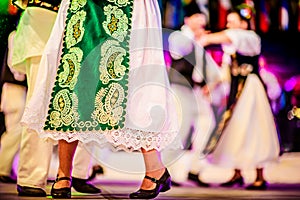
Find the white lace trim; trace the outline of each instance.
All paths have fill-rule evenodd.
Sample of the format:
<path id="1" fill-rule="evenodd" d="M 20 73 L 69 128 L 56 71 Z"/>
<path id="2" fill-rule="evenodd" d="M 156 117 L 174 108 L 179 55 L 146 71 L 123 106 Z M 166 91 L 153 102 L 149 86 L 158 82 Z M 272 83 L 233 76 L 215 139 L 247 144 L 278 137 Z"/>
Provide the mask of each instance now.
<path id="1" fill-rule="evenodd" d="M 23 115 L 22 126 L 26 126 L 28 132 L 35 132 L 39 133 L 41 138 L 47 138 L 51 139 L 55 141 L 60 140 L 64 140 L 68 142 L 79 141 L 83 143 L 96 143 L 101 147 L 111 146 L 115 150 L 123 150 L 129 152 L 136 151 L 140 151 L 141 147 L 147 150 L 155 149 L 159 151 L 167 147 L 173 149 L 181 148 L 182 146 L 177 136 L 178 132 L 177 130 L 172 131 L 159 132 L 161 133 L 138 130 L 136 130 L 129 128 L 125 128 L 118 130 L 108 130 L 106 131 L 96 130 L 80 132 L 72 132 L 54 131 L 44 130 L 39 122 L 33 122 L 27 123 Z"/>

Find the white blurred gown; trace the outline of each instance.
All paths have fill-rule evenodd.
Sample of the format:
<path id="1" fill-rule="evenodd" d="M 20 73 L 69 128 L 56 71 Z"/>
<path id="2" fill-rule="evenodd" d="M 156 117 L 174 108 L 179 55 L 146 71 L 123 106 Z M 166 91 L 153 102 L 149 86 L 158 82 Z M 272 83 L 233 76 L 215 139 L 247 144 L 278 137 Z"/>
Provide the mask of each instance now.
<path id="1" fill-rule="evenodd" d="M 272 111 L 265 90 L 261 81 L 256 74 L 249 74 L 247 78 L 242 92 L 233 110 L 231 118 L 223 132 L 215 150 L 208 156 L 208 160 L 212 163 L 225 167 L 240 169 L 251 169 L 263 167 L 267 164 L 278 161 L 279 153 L 279 142 L 275 123 Z M 230 54 L 236 51 L 242 54 L 252 56 L 260 53 L 260 39 L 253 31 L 243 30 L 229 30 L 226 32 L 233 42 L 231 46 L 224 47 L 225 54 Z"/>

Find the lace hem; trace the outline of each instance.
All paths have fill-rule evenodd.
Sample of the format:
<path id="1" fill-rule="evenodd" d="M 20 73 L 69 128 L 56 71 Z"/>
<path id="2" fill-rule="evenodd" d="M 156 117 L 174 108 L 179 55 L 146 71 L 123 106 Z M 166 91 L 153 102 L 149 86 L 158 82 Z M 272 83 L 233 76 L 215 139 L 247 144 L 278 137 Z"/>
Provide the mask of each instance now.
<path id="1" fill-rule="evenodd" d="M 83 143 L 96 143 L 98 146 L 103 147 L 111 146 L 116 151 L 123 150 L 128 152 L 139 151 L 142 147 L 146 150 L 156 149 L 156 150 L 160 151 L 165 148 L 177 149 L 182 147 L 181 142 L 177 138 L 178 131 L 168 131 L 159 133 L 139 130 L 135 130 L 130 128 L 125 128 L 117 130 L 101 131 L 96 131 L 96 130 L 80 132 L 74 132 L 52 131 L 44 130 L 37 124 L 31 123 L 29 124 L 23 121 L 21 121 L 22 126 L 26 126 L 28 132 L 32 132 L 34 131 L 39 133 L 41 138 L 51 139 L 55 141 L 60 140 L 64 140 L 68 142 L 79 141 Z"/>

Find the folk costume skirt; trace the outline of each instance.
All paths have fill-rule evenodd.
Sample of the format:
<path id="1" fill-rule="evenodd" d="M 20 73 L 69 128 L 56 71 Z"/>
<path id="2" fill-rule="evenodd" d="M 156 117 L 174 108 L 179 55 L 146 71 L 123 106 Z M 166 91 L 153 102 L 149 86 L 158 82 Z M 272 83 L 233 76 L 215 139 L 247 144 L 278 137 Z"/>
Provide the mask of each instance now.
<path id="1" fill-rule="evenodd" d="M 158 3 L 154 0 L 63 0 L 59 10 L 55 24 L 43 55 L 38 74 L 39 80 L 35 86 L 33 96 L 25 109 L 22 121 L 30 130 L 37 131 L 43 137 L 58 140 L 62 139 L 71 142 L 77 140 L 85 143 L 96 142 L 101 145 L 108 144 L 117 149 L 132 151 L 142 148 L 147 150 L 154 149 L 160 150 L 172 143 L 178 132 L 177 113 L 175 107 L 176 98 L 170 90 L 163 53 L 160 14 Z"/>

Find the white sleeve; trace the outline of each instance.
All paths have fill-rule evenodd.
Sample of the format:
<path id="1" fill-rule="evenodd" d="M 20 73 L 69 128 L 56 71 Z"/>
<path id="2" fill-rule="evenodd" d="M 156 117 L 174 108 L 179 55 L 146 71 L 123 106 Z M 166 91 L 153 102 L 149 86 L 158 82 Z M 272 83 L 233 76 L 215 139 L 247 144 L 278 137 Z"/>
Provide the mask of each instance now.
<path id="1" fill-rule="evenodd" d="M 10 69 L 10 70 L 13 74 L 15 79 L 19 81 L 24 81 L 25 79 L 25 74 L 13 69 L 12 66 L 12 53 L 14 37 L 16 33 L 16 31 L 12 31 L 9 35 L 8 40 L 8 49 L 7 60 L 7 64 Z"/>
<path id="2" fill-rule="evenodd" d="M 264 69 L 261 69 L 259 73 L 264 83 L 266 84 L 267 88 L 267 93 L 270 99 L 272 100 L 276 100 L 281 95 L 282 91 L 281 86 L 280 86 L 278 81 L 275 75 L 268 71 Z"/>
<path id="3" fill-rule="evenodd" d="M 173 59 L 179 59 L 189 54 L 193 51 L 193 43 L 192 39 L 189 38 L 183 34 L 179 31 L 174 31 L 176 32 L 171 33 L 168 39 L 169 47 L 169 51 Z"/>
<path id="4" fill-rule="evenodd" d="M 8 65 L 11 69 L 12 63 L 12 53 L 14 37 L 16 33 L 15 29 L 14 31 L 11 32 L 8 37 L 8 48 L 7 63 Z"/>
<path id="5" fill-rule="evenodd" d="M 260 38 L 255 32 L 251 30 L 237 29 L 226 29 L 225 32 L 225 34 L 229 37 L 231 41 L 233 46 L 235 47 L 236 51 L 246 56 L 250 56 L 259 55 L 261 52 L 261 40 Z"/>

